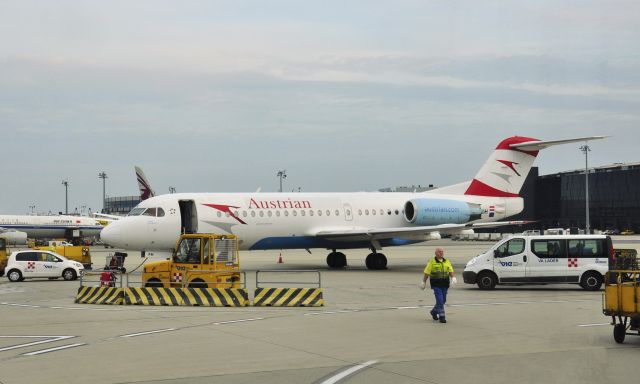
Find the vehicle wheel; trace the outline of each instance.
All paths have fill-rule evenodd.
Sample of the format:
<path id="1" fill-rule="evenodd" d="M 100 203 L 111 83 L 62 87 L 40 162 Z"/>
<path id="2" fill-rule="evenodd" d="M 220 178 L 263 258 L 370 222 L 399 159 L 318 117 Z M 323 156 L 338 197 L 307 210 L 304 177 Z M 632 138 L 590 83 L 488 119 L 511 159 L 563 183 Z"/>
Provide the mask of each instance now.
<path id="1" fill-rule="evenodd" d="M 602 275 L 598 272 L 592 271 L 588 271 L 581 277 L 580 285 L 583 289 L 592 291 L 596 291 L 600 289 L 603 281 Z"/>
<path id="2" fill-rule="evenodd" d="M 65 279 L 63 280 L 69 281 L 74 280 L 77 278 L 77 274 L 76 273 L 73 269 L 68 268 L 63 271 L 62 276 Z"/>
<path id="3" fill-rule="evenodd" d="M 478 275 L 477 279 L 477 283 L 478 287 L 482 290 L 489 290 L 494 289 L 497 283 L 497 279 L 495 275 L 493 273 L 489 272 L 482 272 Z"/>
<path id="4" fill-rule="evenodd" d="M 614 339 L 617 343 L 622 344 L 624 341 L 626 334 L 626 327 L 624 324 L 620 323 L 615 325 L 613 331 Z"/>
<path id="5" fill-rule="evenodd" d="M 12 269 L 14 270 L 10 270 L 7 275 L 8 279 L 12 282 L 17 282 L 22 280 L 22 275 L 20 271 L 18 270 Z"/>
<path id="6" fill-rule="evenodd" d="M 191 288 L 206 288 L 209 286 L 204 281 L 200 280 L 193 280 L 189 285 L 188 287 Z"/>
<path id="7" fill-rule="evenodd" d="M 148 281 L 147 281 L 144 286 L 147 287 L 163 287 L 163 285 L 161 281 L 156 279 L 152 279 Z"/>

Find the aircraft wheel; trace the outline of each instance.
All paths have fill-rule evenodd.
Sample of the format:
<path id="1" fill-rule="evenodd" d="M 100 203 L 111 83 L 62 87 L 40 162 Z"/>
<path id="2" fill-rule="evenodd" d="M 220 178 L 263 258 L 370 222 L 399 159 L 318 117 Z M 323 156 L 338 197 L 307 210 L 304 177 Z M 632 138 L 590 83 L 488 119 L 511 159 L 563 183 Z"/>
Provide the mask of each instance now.
<path id="1" fill-rule="evenodd" d="M 386 269 L 387 263 L 387 259 L 385 255 L 380 253 L 372 253 L 367 256 L 365 263 L 368 269 L 375 270 L 381 270 Z"/>
<path id="2" fill-rule="evenodd" d="M 338 252 L 331 252 L 327 257 L 327 264 L 330 268 L 334 269 L 343 268 L 347 265 L 346 257 L 344 253 Z"/>

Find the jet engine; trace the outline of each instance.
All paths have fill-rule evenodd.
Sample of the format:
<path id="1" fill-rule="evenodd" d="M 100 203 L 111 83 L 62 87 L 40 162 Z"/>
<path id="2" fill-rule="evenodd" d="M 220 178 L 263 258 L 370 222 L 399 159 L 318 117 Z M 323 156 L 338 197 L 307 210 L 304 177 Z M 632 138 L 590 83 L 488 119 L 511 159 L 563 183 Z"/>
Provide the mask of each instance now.
<path id="1" fill-rule="evenodd" d="M 420 199 L 414 199 L 406 202 L 404 208 L 405 219 L 410 223 L 421 226 L 427 226 L 443 224 L 461 224 L 480 219 L 481 218 L 482 210 L 479 205 L 461 201 L 441 199 L 430 199 L 422 198 Z"/>
<path id="2" fill-rule="evenodd" d="M 20 231 L 7 231 L 0 233 L 0 238 L 5 239 L 7 244 L 15 246 L 18 245 L 27 245 L 27 233 Z"/>

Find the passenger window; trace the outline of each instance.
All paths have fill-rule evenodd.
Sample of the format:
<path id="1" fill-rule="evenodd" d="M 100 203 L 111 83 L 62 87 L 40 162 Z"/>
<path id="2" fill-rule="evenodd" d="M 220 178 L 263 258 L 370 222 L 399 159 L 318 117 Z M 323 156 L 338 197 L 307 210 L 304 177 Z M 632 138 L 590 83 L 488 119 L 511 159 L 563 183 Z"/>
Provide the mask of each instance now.
<path id="1" fill-rule="evenodd" d="M 259 214 L 260 217 L 264 217 L 264 211 L 260 211 Z"/>
<path id="2" fill-rule="evenodd" d="M 555 240 L 533 240 L 532 245 L 533 253 L 537 256 L 541 258 L 566 258 L 566 252 L 565 248 L 566 240 L 553 239 Z"/>
<path id="3" fill-rule="evenodd" d="M 574 258 L 593 258 L 604 257 L 604 241 L 600 239 L 576 239 L 574 240 L 569 240 L 568 244 L 568 256 Z"/>
<path id="4" fill-rule="evenodd" d="M 272 211 L 268 211 L 268 213 L 267 211 L 268 217 L 272 217 Z"/>
<path id="5" fill-rule="evenodd" d="M 17 255 L 16 256 L 16 261 L 37 261 L 38 259 L 37 253 L 35 252 L 24 252 Z"/>
<path id="6" fill-rule="evenodd" d="M 306 214 L 304 210 L 301 210 L 301 216 L 305 216 Z"/>
<path id="7" fill-rule="evenodd" d="M 280 217 L 281 214 L 280 211 L 276 211 L 275 215 L 276 213 L 276 217 Z"/>
<path id="8" fill-rule="evenodd" d="M 330 210 L 327 210 L 326 213 L 327 216 L 330 216 Z"/>
<path id="9" fill-rule="evenodd" d="M 369 215 L 369 211 L 367 208 L 365 211 L 365 215 L 369 216 L 367 215 Z"/>
<path id="10" fill-rule="evenodd" d="M 157 208 L 157 217 L 164 217 L 165 215 L 165 211 L 161 208 Z"/>
<path id="11" fill-rule="evenodd" d="M 322 211 L 320 210 L 317 211 L 318 215 L 318 216 L 322 216 Z"/>
<path id="12" fill-rule="evenodd" d="M 287 217 L 289 216 L 289 212 L 285 210 L 284 212 L 284 216 Z"/>
<path id="13" fill-rule="evenodd" d="M 524 239 L 512 239 L 503 244 L 497 248 L 497 257 L 507 257 L 519 254 L 524 252 L 525 246 Z"/>
<path id="14" fill-rule="evenodd" d="M 314 214 L 313 210 L 310 210 L 309 213 L 310 216 L 314 216 Z"/>

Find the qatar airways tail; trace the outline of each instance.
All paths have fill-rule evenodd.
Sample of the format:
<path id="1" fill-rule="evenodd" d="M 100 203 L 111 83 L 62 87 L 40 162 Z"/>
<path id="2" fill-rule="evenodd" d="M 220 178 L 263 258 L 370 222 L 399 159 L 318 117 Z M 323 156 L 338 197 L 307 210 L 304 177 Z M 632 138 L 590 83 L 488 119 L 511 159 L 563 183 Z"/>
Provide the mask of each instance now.
<path id="1" fill-rule="evenodd" d="M 143 171 L 139 166 L 135 166 L 135 171 L 138 184 L 140 193 L 141 201 L 143 201 L 151 197 L 155 197 L 155 194 L 151 187 L 151 186 Z"/>
<path id="2" fill-rule="evenodd" d="M 155 196 L 141 202 L 127 217 L 112 223 L 102 231 L 101 238 L 110 245 L 150 253 L 170 253 L 180 233 L 233 233 L 241 238 L 241 248 L 247 250 L 328 248 L 327 264 L 332 268 L 346 267 L 346 255 L 339 250 L 367 248 L 372 250 L 365 260 L 368 269 L 386 269 L 387 257 L 379 251 L 386 247 L 399 246 L 440 238 L 440 234 L 450 234 L 471 229 L 524 223 L 503 220 L 522 211 L 524 204 L 519 192 L 540 150 L 556 145 L 602 139 L 603 135 L 551 141 L 515 136 L 501 141 L 472 180 L 460 184 L 419 193 L 393 193 L 371 192 L 345 193 L 185 193 Z"/>

